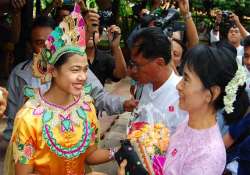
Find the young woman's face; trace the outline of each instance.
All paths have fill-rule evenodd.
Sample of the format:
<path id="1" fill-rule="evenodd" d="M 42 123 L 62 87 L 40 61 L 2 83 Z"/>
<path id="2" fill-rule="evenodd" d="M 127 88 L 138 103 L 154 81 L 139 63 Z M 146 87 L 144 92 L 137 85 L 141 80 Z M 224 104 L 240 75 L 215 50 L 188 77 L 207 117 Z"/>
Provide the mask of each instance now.
<path id="1" fill-rule="evenodd" d="M 57 87 L 63 91 L 69 94 L 76 96 L 80 95 L 83 89 L 84 82 L 86 81 L 87 77 L 87 71 L 88 67 L 87 58 L 86 56 L 81 56 L 76 54 L 68 58 L 66 62 L 58 68 L 55 68 L 55 69 L 53 73 L 53 80 Z"/>
<path id="2" fill-rule="evenodd" d="M 178 83 L 177 88 L 180 97 L 179 102 L 179 107 L 183 110 L 190 112 L 198 110 L 207 105 L 208 105 L 208 98 L 210 94 L 210 91 L 207 89 L 205 89 L 200 79 L 194 71 L 190 70 L 189 70 L 187 66 L 185 66 L 184 69 L 183 79 Z"/>

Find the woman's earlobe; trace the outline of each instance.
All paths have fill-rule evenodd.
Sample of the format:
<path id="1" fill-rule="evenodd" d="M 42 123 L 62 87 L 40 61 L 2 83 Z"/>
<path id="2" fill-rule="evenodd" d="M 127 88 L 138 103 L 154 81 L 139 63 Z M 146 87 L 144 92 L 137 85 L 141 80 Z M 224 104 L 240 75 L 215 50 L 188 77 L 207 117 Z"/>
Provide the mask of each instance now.
<path id="1" fill-rule="evenodd" d="M 57 73 L 55 68 L 53 67 L 52 66 L 50 71 L 52 76 L 52 77 L 56 77 Z"/>
<path id="2" fill-rule="evenodd" d="M 212 97 L 211 100 L 212 102 L 216 100 L 219 96 L 221 93 L 221 88 L 220 87 L 216 85 L 217 86 L 212 86 L 210 89 Z"/>

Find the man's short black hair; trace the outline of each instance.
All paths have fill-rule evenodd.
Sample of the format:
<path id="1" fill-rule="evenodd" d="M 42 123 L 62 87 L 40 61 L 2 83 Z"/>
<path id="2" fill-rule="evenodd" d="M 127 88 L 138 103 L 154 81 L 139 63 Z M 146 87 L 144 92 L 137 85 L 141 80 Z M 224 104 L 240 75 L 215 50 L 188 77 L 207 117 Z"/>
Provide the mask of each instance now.
<path id="1" fill-rule="evenodd" d="M 37 27 L 51 27 L 53 30 L 55 27 L 55 20 L 54 22 L 53 18 L 46 16 L 40 16 L 36 18 L 35 18 L 32 25 L 32 29 L 36 28 Z"/>
<path id="2" fill-rule="evenodd" d="M 133 43 L 132 48 L 138 48 L 136 55 L 137 54 L 143 53 L 141 54 L 147 59 L 148 59 L 152 60 L 156 58 L 161 57 L 163 58 L 166 64 L 168 64 L 170 62 L 171 58 L 171 45 L 169 40 L 165 34 L 163 32 L 161 28 L 157 27 L 147 27 L 142 29 L 133 37 L 132 42 Z"/>

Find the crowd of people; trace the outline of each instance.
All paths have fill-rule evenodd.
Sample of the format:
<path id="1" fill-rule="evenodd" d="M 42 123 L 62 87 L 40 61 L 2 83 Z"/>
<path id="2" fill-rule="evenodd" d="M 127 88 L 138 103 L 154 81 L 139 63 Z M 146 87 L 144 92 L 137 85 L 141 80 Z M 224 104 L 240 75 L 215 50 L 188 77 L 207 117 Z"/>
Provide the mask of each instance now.
<path id="1" fill-rule="evenodd" d="M 28 41 L 30 49 L 27 54 L 27 58 L 15 66 L 8 78 L 7 88 L 0 87 L 0 117 L 6 116 L 7 120 L 7 126 L 4 130 L 0 144 L 7 144 L 4 166 L 4 175 L 22 175 L 75 174 L 102 175 L 102 172 L 88 172 L 88 166 L 100 164 L 114 160 L 119 147 L 113 147 L 109 149 L 100 149 L 98 145 L 100 140 L 100 124 L 97 116 L 101 111 L 105 111 L 110 115 L 131 112 L 131 122 L 161 123 L 170 130 L 170 143 L 166 151 L 165 162 L 161 170 L 161 175 L 220 175 L 224 174 L 243 175 L 250 174 L 250 116 L 249 112 L 250 88 L 250 35 L 241 23 L 237 15 L 231 12 L 229 18 L 230 24 L 224 32 L 220 30 L 223 24 L 221 11 L 217 12 L 214 28 L 208 32 L 210 41 L 206 44 L 199 44 L 200 38 L 191 14 L 188 0 L 179 0 L 177 4 L 185 25 L 185 31 L 175 31 L 169 36 L 162 28 L 157 26 L 154 19 L 147 15 L 150 9 L 142 9 L 139 15 L 142 20 L 147 16 L 147 22 L 138 24 L 127 39 L 130 56 L 126 59 L 120 46 L 122 31 L 118 25 L 113 24 L 107 27 L 100 26 L 100 15 L 91 9 L 86 10 L 83 0 L 70 7 L 66 6 L 57 7 L 54 19 L 49 15 L 52 8 L 45 9 L 40 16 L 36 16 L 32 23 L 31 31 Z M 111 95 L 105 89 L 106 80 L 119 81 L 127 76 L 131 78 L 131 99 L 126 99 L 118 95 Z M 12 43 L 16 43 L 20 33 L 20 11 L 27 2 L 23 0 L 11 1 L 15 13 L 13 22 L 17 21 Z M 107 37 L 111 50 L 103 50 L 97 47 L 103 35 Z M 117 175 L 125 175 L 129 162 L 124 158 L 117 171 Z M 159 0 L 153 0 L 153 10 L 163 7 Z M 170 8 L 165 1 L 164 8 Z M 52 4 L 54 8 L 59 1 Z"/>

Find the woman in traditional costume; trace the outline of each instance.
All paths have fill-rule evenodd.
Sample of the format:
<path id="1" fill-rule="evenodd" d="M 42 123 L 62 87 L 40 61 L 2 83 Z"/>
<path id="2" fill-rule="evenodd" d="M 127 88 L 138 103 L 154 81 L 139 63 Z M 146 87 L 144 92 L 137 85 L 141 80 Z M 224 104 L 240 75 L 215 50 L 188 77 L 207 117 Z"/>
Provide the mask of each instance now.
<path id="1" fill-rule="evenodd" d="M 85 173 L 85 163 L 92 164 L 97 164 L 106 162 L 112 159 L 113 151 L 107 150 L 97 149 L 98 139 L 98 121 L 92 99 L 88 94 L 90 90 L 89 86 L 83 86 L 87 76 L 86 74 L 88 67 L 87 57 L 85 51 L 85 34 L 84 21 L 80 13 L 80 7 L 76 5 L 74 11 L 62 21 L 58 27 L 51 33 L 46 42 L 46 47 L 37 57 L 36 61 L 40 63 L 44 71 L 40 73 L 42 81 L 52 78 L 52 83 L 50 89 L 43 94 L 39 89 L 34 89 L 27 87 L 23 88 L 28 100 L 17 114 L 14 125 L 13 133 L 6 156 L 4 171 L 5 174 L 27 175 L 35 173 L 41 175 L 81 175 Z"/>

